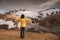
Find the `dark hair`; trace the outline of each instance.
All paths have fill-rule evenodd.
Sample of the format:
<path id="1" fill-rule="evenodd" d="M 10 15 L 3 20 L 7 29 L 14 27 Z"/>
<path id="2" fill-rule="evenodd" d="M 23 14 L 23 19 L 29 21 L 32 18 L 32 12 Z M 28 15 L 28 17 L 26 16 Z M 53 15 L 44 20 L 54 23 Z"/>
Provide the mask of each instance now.
<path id="1" fill-rule="evenodd" d="M 22 13 L 21 18 L 25 18 L 24 13 L 23 15 Z"/>

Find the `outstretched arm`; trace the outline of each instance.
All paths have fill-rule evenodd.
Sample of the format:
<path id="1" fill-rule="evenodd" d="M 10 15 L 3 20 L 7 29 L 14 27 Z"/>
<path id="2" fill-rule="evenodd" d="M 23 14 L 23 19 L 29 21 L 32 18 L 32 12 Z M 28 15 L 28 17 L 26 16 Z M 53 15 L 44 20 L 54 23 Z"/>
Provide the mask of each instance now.
<path id="1" fill-rule="evenodd" d="M 20 18 L 15 18 L 13 22 L 19 22 L 20 20 Z"/>
<path id="2" fill-rule="evenodd" d="M 16 25 L 17 25 L 20 20 L 20 18 L 15 18 L 13 21 L 15 26 Z"/>
<path id="3" fill-rule="evenodd" d="M 31 23 L 33 23 L 35 22 L 30 19 L 26 18 L 27 21 Z"/>

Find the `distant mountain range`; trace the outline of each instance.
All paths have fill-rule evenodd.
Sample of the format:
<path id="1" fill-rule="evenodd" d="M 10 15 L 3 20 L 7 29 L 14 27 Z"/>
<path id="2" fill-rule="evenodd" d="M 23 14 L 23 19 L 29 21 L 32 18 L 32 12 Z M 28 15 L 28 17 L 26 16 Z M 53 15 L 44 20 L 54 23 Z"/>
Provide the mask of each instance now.
<path id="1" fill-rule="evenodd" d="M 0 19 L 1 18 L 4 18 L 4 15 L 8 15 L 7 14 L 11 16 L 12 15 L 16 15 L 20 17 L 21 15 L 22 14 L 23 14 L 27 17 L 35 18 L 39 18 L 36 16 L 40 16 L 38 15 L 43 14 L 43 17 L 46 17 L 47 12 L 50 16 L 52 12 L 56 13 L 57 10 L 57 12 L 60 11 L 60 8 L 51 8 L 53 9 L 48 9 L 40 11 L 41 10 L 37 11 L 25 11 L 27 10 L 24 11 L 20 9 L 18 10 L 12 10 L 8 12 L 4 13 L 0 13 L 0 17 L 1 15 Z M 3 17 L 2 17 L 2 16 L 3 16 Z"/>

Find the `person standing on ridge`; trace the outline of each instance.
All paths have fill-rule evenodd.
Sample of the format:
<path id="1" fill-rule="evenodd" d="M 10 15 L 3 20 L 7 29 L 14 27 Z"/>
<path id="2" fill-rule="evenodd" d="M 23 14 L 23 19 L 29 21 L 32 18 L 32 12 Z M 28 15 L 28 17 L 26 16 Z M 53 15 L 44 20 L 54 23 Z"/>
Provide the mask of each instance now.
<path id="1" fill-rule="evenodd" d="M 15 19 L 15 21 L 19 21 L 20 22 L 21 30 L 21 38 L 24 38 L 25 34 L 25 30 L 27 23 L 27 22 L 34 23 L 33 21 L 27 18 L 26 18 L 24 14 L 22 14 L 20 19 Z"/>

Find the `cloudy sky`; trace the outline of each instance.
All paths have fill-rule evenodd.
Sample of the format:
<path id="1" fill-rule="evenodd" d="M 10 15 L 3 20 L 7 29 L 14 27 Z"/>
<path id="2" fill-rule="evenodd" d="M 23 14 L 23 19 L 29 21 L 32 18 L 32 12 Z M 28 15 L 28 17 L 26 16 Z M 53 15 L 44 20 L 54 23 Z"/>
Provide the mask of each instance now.
<path id="1" fill-rule="evenodd" d="M 39 10 L 44 9 L 55 8 L 53 7 L 58 8 L 60 7 L 60 0 L 0 0 L 0 10 L 6 11 L 9 10 L 18 9 L 22 9 L 31 10 L 29 11 L 34 10 Z"/>

